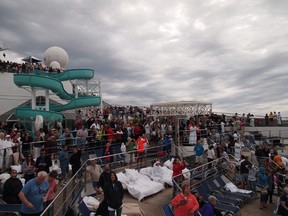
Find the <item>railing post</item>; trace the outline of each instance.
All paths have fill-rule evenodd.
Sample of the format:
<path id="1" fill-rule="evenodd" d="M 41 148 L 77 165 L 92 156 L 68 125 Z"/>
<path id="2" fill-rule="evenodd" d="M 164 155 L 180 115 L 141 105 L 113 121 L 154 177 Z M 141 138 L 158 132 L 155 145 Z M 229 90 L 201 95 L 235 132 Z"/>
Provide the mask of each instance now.
<path id="1" fill-rule="evenodd" d="M 63 192 L 63 198 L 62 196 L 63 200 L 62 202 L 64 206 L 62 209 L 62 215 L 65 215 L 66 207 L 66 197 L 67 193 L 66 192 L 67 188 L 66 186 Z"/>

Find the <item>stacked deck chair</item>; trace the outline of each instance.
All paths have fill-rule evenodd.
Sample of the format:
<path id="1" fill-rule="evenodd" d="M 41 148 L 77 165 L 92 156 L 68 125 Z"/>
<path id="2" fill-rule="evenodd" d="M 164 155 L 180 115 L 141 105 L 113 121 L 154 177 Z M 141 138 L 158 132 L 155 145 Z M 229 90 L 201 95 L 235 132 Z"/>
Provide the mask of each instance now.
<path id="1" fill-rule="evenodd" d="M 223 190 L 224 190 L 227 183 L 231 183 L 233 184 L 227 177 L 223 176 L 217 176 L 215 179 L 216 182 L 218 183 L 219 187 L 223 188 Z M 249 198 L 253 198 L 251 197 L 255 196 L 255 193 L 251 191 L 244 190 L 240 190 L 239 188 L 239 191 L 243 191 L 243 192 L 245 191 L 245 193 L 239 192 L 235 192 L 235 193 L 242 194 L 248 197 Z M 234 192 L 232 193 L 234 194 Z"/>
<path id="2" fill-rule="evenodd" d="M 240 212 L 240 208 L 236 206 L 227 204 L 222 202 L 221 203 L 222 199 L 220 201 L 217 196 L 218 201 L 219 201 L 215 207 L 217 209 L 223 212 L 225 212 L 224 216 L 225 215 L 230 214 L 230 215 L 234 215 L 239 212 Z M 198 186 L 196 189 L 197 192 L 204 198 L 205 202 L 208 202 L 208 198 L 209 196 L 210 195 L 206 194 L 205 190 L 203 190 L 203 186 Z"/>
<path id="3" fill-rule="evenodd" d="M 212 190 L 214 192 L 219 193 L 228 198 L 239 199 L 243 203 L 250 198 L 250 196 L 242 193 L 235 192 L 235 193 L 228 191 L 227 191 L 222 187 L 219 184 L 217 187 L 217 185 L 213 179 L 209 179 L 208 178 L 207 183 L 211 191 Z"/>
<path id="4" fill-rule="evenodd" d="M 20 216 L 21 215 L 20 211 L 21 213 L 21 204 L 7 204 L 3 199 L 3 191 L 0 187 L 0 215 L 4 214 L 13 215 L 18 215 Z"/>
<path id="5" fill-rule="evenodd" d="M 219 201 L 219 202 L 236 206 L 240 206 L 242 203 L 241 199 L 236 198 L 232 197 L 225 196 L 223 195 L 219 192 L 215 191 L 215 192 L 211 190 L 209 186 L 207 181 L 203 181 L 200 186 L 202 187 L 206 194 L 215 196 Z"/>
<path id="6" fill-rule="evenodd" d="M 192 179 L 205 179 L 209 176 L 211 176 L 217 173 L 217 168 L 215 167 L 211 167 L 213 168 L 203 168 L 202 170 L 198 170 L 196 169 L 192 171 Z"/>

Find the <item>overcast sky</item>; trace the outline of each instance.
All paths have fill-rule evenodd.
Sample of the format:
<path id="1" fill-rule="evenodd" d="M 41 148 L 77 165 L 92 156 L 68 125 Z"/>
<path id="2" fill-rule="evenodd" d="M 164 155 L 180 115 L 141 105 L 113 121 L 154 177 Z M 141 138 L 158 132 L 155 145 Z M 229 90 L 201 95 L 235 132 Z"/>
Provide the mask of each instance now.
<path id="1" fill-rule="evenodd" d="M 281 112 L 283 117 L 288 115 L 288 0 L 189 0 L 185 1 L 165 0 L 116 0 L 112 1 L 106 0 L 49 0 L 45 1 L 33 0 L 0 0 L 0 42 L 5 42 L 11 50 L 6 52 L 6 59 L 20 59 L 26 56 L 32 55 L 43 59 L 43 54 L 46 49 L 52 46 L 59 46 L 66 50 L 69 56 L 69 63 L 66 69 L 77 68 L 91 68 L 95 70 L 95 77 L 102 79 L 103 93 L 103 99 L 111 104 L 136 105 L 144 105 L 148 106 L 152 103 L 164 101 L 197 100 L 213 102 L 213 111 L 246 113 L 250 112 L 261 115 L 271 111 Z"/>

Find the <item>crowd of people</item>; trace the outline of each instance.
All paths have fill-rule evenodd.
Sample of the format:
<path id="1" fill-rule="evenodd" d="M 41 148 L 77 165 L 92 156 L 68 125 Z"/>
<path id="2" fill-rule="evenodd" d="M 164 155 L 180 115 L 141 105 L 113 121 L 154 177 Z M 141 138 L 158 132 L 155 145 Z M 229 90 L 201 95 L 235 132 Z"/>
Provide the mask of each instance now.
<path id="1" fill-rule="evenodd" d="M 28 61 L 26 61 L 22 63 L 13 62 L 9 61 L 4 61 L 0 59 L 0 72 L 20 73 L 33 73 L 33 70 L 36 69 L 44 71 L 58 73 L 63 72 L 59 69 L 57 69 L 50 67 L 45 67 L 40 63 L 32 63 Z"/>
<path id="2" fill-rule="evenodd" d="M 121 189 L 117 182 L 117 176 L 113 175 L 110 164 L 114 161 L 115 145 L 121 145 L 121 151 L 125 158 L 125 164 L 130 165 L 136 162 L 139 167 L 144 166 L 144 160 L 148 146 L 161 146 L 160 150 L 168 151 L 172 144 L 175 131 L 175 119 L 171 117 L 154 117 L 149 115 L 149 108 L 130 107 L 108 107 L 102 113 L 97 110 L 90 109 L 87 115 L 83 115 L 79 109 L 74 128 L 64 128 L 61 121 L 56 121 L 54 126 L 50 128 L 41 128 L 34 133 L 26 131 L 19 123 L 10 128 L 3 121 L 0 126 L 0 165 L 2 172 L 12 165 L 20 165 L 26 184 L 34 179 L 39 179 L 33 184 L 42 184 L 39 178 L 46 173 L 47 181 L 49 186 L 45 193 L 45 202 L 51 202 L 57 189 L 54 180 L 58 179 L 63 186 L 67 183 L 69 172 L 69 163 L 72 167 L 72 175 L 76 174 L 82 164 L 81 156 L 82 152 L 96 148 L 102 148 L 102 161 L 105 165 L 103 169 L 97 164 L 96 160 L 91 160 L 87 170 L 91 177 L 96 193 L 103 193 L 107 200 L 117 192 L 118 200 L 107 201 L 108 205 L 107 210 L 121 212 L 123 194 L 120 193 Z M 227 153 L 233 153 L 236 159 L 242 161 L 239 167 L 243 179 L 241 187 L 255 190 L 256 176 L 261 177 L 260 166 L 255 161 L 245 164 L 242 160 L 246 161 L 242 154 L 239 132 L 242 128 L 241 118 L 236 115 L 227 121 L 227 117 L 219 115 L 195 116 L 179 120 L 179 137 L 181 143 L 185 143 L 185 138 L 188 144 L 195 145 L 194 149 L 196 156 L 196 167 L 207 163 L 210 169 L 214 161 Z M 231 127 L 228 131 L 236 131 L 226 143 L 217 143 L 217 145 L 209 145 L 207 149 L 202 148 L 205 139 L 210 137 L 214 132 L 221 133 L 227 133 L 227 125 Z M 177 157 L 173 164 L 173 175 L 179 184 L 183 179 L 180 173 L 187 166 L 186 162 Z M 281 165 L 279 158 L 273 155 L 270 148 L 259 146 L 260 150 L 256 149 L 255 158 L 273 156 L 272 160 Z M 61 170 L 61 174 L 50 172 L 50 168 L 55 161 L 59 161 L 59 166 Z M 204 212 L 214 206 L 215 201 L 212 196 L 208 204 Z M 261 192 L 260 197 L 260 207 L 265 209 L 266 203 Z M 26 201 L 24 196 L 20 196 L 20 201 L 27 207 L 33 207 Z M 186 206 L 188 202 L 181 201 L 181 203 L 177 203 L 175 209 L 182 206 Z M 173 188 L 174 197 L 179 195 L 175 184 Z M 111 182 L 110 186 L 106 187 L 104 182 Z M 14 169 L 11 173 L 11 179 L 15 174 Z M 184 197 L 191 196 L 183 192 Z M 46 195 L 49 190 L 53 195 Z M 189 212 L 196 212 L 192 207 Z M 221 130 L 224 121 L 225 129 Z M 263 172 L 268 176 L 274 174 L 269 171 L 269 175 Z M 109 173 L 108 177 L 101 177 Z M 18 188 L 16 193 L 23 189 Z M 266 165 L 263 170 L 268 170 Z M 115 192 L 115 186 L 119 187 Z M 252 118 L 249 114 L 250 123 Z M 53 189 L 49 189 L 53 185 Z"/>

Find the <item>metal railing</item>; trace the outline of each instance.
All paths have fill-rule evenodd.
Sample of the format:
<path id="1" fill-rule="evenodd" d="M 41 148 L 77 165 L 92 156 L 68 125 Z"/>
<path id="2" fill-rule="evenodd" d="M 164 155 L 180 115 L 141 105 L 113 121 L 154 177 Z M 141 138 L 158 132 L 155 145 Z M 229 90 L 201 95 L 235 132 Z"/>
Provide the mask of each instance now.
<path id="1" fill-rule="evenodd" d="M 64 188 L 60 191 L 54 199 L 47 207 L 41 215 L 42 216 L 49 212 L 50 215 L 57 216 L 63 216 L 71 205 L 77 202 L 76 195 L 79 196 L 82 191 L 87 192 L 87 181 L 86 183 L 87 176 L 86 167 L 90 160 L 96 159 L 99 161 L 104 161 L 106 156 L 99 156 L 101 157 L 95 156 L 97 157 L 92 157 L 88 159 L 83 163 L 81 167 L 75 174 L 67 183 Z M 151 166 L 152 161 L 155 161 L 155 158 L 162 158 L 166 157 L 166 155 L 159 157 L 153 153 L 149 153 L 151 150 L 160 148 L 165 146 L 155 146 L 147 148 L 147 152 L 145 156 L 146 157 L 145 162 L 145 166 L 149 165 Z M 124 170 L 126 168 L 131 168 L 131 165 L 123 166 L 117 161 L 113 161 L 115 162 L 109 163 L 115 172 Z M 120 153 L 112 154 L 111 157 L 118 157 L 124 154 L 129 154 L 133 153 L 133 154 L 137 153 L 137 150 L 124 153 Z M 137 163 L 132 166 L 133 167 L 137 165 Z M 102 163 L 101 166 L 106 163 Z"/>

